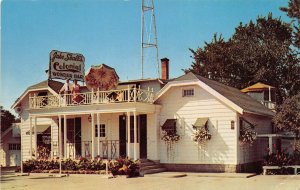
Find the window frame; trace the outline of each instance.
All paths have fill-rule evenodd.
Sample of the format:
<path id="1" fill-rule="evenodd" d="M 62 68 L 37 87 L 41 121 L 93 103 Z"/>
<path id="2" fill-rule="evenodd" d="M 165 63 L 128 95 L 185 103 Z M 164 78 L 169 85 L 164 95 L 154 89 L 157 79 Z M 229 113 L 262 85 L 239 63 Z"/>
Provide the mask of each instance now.
<path id="1" fill-rule="evenodd" d="M 182 88 L 182 95 L 183 99 L 185 97 L 194 97 L 195 95 L 195 87 L 186 87 Z M 193 93 L 186 93 L 184 92 L 189 92 L 189 91 Z"/>
<path id="2" fill-rule="evenodd" d="M 8 146 L 8 150 L 21 150 L 21 144 L 19 143 L 9 143 Z"/>
<path id="3" fill-rule="evenodd" d="M 100 138 L 105 138 L 106 136 L 106 126 L 103 122 L 103 124 L 100 124 L 100 131 L 99 129 L 100 133 L 100 137 L 99 135 Z M 95 137 L 98 137 L 98 130 L 98 126 L 96 123 L 95 128 Z"/>

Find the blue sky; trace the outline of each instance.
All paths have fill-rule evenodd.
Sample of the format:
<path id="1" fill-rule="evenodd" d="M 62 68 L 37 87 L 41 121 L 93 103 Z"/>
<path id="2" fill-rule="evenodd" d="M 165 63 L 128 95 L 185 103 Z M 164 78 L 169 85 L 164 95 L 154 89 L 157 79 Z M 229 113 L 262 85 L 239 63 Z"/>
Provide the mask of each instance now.
<path id="1" fill-rule="evenodd" d="M 84 54 L 85 58 L 85 70 L 91 66 L 103 63 L 115 68 L 122 81 L 141 78 L 140 60 L 141 18 L 141 0 L 3 0 L 1 6 L 1 98 L 0 105 L 9 110 L 14 101 L 22 94 L 27 87 L 47 79 L 45 71 L 48 67 L 50 50 L 57 50 Z M 191 54 L 189 48 L 195 49 L 203 46 L 205 41 L 211 41 L 214 33 L 222 34 L 225 38 L 229 38 L 234 32 L 235 28 L 240 22 L 247 23 L 251 20 L 255 20 L 258 15 L 265 16 L 271 11 L 275 17 L 280 17 L 286 21 L 290 21 L 278 7 L 287 6 L 287 0 L 155 0 L 155 7 L 156 21 L 158 36 L 159 58 L 168 57 L 170 61 L 170 77 L 177 77 L 183 74 L 182 69 L 188 68 L 192 64 Z M 145 78 L 157 78 L 155 64 L 151 61 L 154 55 L 150 53 L 145 61 Z"/>

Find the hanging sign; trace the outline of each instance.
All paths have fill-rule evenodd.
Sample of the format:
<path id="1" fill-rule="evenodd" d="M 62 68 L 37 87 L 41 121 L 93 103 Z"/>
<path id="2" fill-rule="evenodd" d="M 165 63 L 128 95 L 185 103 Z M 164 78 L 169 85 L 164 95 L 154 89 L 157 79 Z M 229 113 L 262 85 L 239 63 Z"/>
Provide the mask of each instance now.
<path id="1" fill-rule="evenodd" d="M 67 79 L 80 81 L 84 81 L 84 63 L 85 59 L 83 55 L 81 54 L 76 53 L 62 52 L 55 50 L 54 50 L 50 52 L 49 75 L 49 79 L 61 79 L 65 80 Z"/>

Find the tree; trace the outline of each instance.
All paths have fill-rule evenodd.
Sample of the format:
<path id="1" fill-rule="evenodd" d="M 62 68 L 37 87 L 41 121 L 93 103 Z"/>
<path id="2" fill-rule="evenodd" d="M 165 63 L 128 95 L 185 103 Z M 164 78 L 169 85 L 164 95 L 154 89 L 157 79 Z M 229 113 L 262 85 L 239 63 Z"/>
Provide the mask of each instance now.
<path id="1" fill-rule="evenodd" d="M 300 0 L 289 0 L 289 2 L 288 7 L 282 7 L 279 9 L 287 13 L 287 17 L 288 16 L 293 19 L 294 22 L 297 22 L 294 25 L 294 30 L 295 28 L 294 35 L 294 40 L 295 46 L 300 47 L 300 13 Z"/>
<path id="2" fill-rule="evenodd" d="M 290 97 L 292 98 L 287 98 L 283 103 L 283 104 L 277 107 L 277 111 L 273 119 L 274 122 L 276 126 L 280 129 L 286 130 L 287 131 L 291 131 L 295 133 L 296 134 L 296 138 L 299 139 L 300 129 L 300 111 L 299 113 L 300 107 L 300 93 L 297 94 L 297 95 Z"/>
<path id="3" fill-rule="evenodd" d="M 1 132 L 3 132 L 11 126 L 13 122 L 14 123 L 15 121 L 15 116 L 8 111 L 3 109 L 2 105 L 1 107 L 0 105 L 1 113 Z"/>
<path id="4" fill-rule="evenodd" d="M 230 64 L 228 54 L 229 49 L 230 45 L 229 46 L 230 42 L 226 42 L 222 36 L 221 34 L 218 38 L 217 34 L 214 34 L 213 39 L 210 43 L 205 42 L 205 47 L 203 48 L 199 48 L 195 51 L 192 49 L 190 49 L 194 56 L 195 63 L 193 63 L 190 70 L 193 71 L 193 72 L 224 83 L 229 83 L 230 78 L 230 70 L 227 69 L 229 69 L 228 64 Z"/>
<path id="5" fill-rule="evenodd" d="M 189 71 L 208 77 L 223 83 L 240 89 L 258 82 L 263 82 L 271 85 L 277 88 L 277 100 L 280 105 L 284 98 L 298 93 L 300 89 L 300 69 L 299 60 L 297 56 L 296 49 L 292 47 L 292 34 L 293 30 L 291 25 L 282 21 L 277 18 L 273 18 L 271 13 L 266 17 L 258 17 L 255 23 L 251 21 L 247 24 L 240 23 L 232 37 L 227 42 L 220 36 L 218 39 L 215 34 L 211 43 L 205 43 L 205 47 L 192 50 L 194 61 Z"/>

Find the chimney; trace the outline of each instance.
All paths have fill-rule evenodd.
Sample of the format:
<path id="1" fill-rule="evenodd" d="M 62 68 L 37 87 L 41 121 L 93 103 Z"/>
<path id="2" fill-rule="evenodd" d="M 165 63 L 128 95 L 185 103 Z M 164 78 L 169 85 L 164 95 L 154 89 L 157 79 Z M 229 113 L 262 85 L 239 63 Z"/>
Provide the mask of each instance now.
<path id="1" fill-rule="evenodd" d="M 162 58 L 161 61 L 161 66 L 162 74 L 161 78 L 164 80 L 168 80 L 169 78 L 169 59 L 167 58 Z"/>

